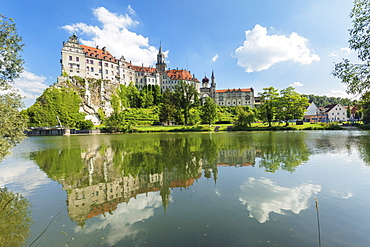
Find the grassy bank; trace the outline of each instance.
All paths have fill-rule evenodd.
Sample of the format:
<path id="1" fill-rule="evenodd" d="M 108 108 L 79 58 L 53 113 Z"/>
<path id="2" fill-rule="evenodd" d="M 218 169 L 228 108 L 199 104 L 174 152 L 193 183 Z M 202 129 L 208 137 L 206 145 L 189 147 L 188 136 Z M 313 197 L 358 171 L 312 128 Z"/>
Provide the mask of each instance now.
<path id="1" fill-rule="evenodd" d="M 229 130 L 236 131 L 263 131 L 286 130 L 335 130 L 344 129 L 340 125 L 320 123 L 305 123 L 302 125 L 297 125 L 294 123 L 292 123 L 288 126 L 286 128 L 284 124 L 273 123 L 271 127 L 263 123 L 253 123 L 251 127 L 245 128 L 234 128 L 232 124 L 214 124 L 210 126 L 208 125 L 204 125 L 186 126 L 182 125 L 174 126 L 135 126 L 133 132 L 140 132 L 138 133 L 146 132 L 192 132 L 211 131 L 215 131 L 215 129 L 218 125 L 218 131 L 225 131 Z"/>

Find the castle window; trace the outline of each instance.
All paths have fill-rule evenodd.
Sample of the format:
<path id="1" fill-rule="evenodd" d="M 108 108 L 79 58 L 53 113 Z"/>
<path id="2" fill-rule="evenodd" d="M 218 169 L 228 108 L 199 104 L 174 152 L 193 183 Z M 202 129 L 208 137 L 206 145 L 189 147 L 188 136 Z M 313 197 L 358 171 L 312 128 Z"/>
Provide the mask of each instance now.
<path id="1" fill-rule="evenodd" d="M 223 97 L 221 95 L 219 98 L 219 101 L 223 101 Z"/>
<path id="2" fill-rule="evenodd" d="M 69 60 L 72 60 L 72 56 L 69 56 Z"/>
<path id="3" fill-rule="evenodd" d="M 102 62 L 99 61 L 98 64 L 100 67 L 102 64 Z"/>
<path id="4" fill-rule="evenodd" d="M 93 64 L 93 60 L 90 60 L 90 64 Z"/>
<path id="5" fill-rule="evenodd" d="M 108 74 L 108 70 L 105 70 L 106 74 Z"/>
<path id="6" fill-rule="evenodd" d="M 89 67 L 87 65 L 86 70 L 89 70 Z"/>
<path id="7" fill-rule="evenodd" d="M 89 59 L 86 59 L 86 63 L 89 63 Z"/>
<path id="8" fill-rule="evenodd" d="M 78 62 L 79 61 L 79 57 L 76 57 L 76 61 Z"/>
<path id="9" fill-rule="evenodd" d="M 105 63 L 104 66 L 107 67 L 108 67 L 108 63 Z"/>
<path id="10" fill-rule="evenodd" d="M 91 68 L 91 72 L 94 72 L 94 68 L 92 66 Z"/>

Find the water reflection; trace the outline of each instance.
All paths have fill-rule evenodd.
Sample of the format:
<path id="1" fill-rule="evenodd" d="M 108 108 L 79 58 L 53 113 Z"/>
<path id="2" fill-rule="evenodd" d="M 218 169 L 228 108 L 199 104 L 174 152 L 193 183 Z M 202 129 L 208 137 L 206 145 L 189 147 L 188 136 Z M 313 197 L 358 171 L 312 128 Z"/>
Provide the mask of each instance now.
<path id="1" fill-rule="evenodd" d="M 249 212 L 249 217 L 257 219 L 261 224 L 269 220 L 269 214 L 273 212 L 279 214 L 285 214 L 286 211 L 291 211 L 296 214 L 298 214 L 303 210 L 307 209 L 309 205 L 308 200 L 315 194 L 321 191 L 321 185 L 303 184 L 292 188 L 279 186 L 269 179 L 265 178 L 257 179 L 249 177 L 247 182 L 240 186 L 239 201 L 244 205 L 246 205 Z"/>
<path id="2" fill-rule="evenodd" d="M 294 132 L 256 132 L 258 133 L 198 134 L 174 134 L 87 136 L 65 138 L 52 148 L 42 150 L 31 153 L 31 157 L 50 178 L 61 183 L 67 194 L 67 198 L 69 217 L 81 226 L 85 225 L 87 220 L 100 215 L 117 214 L 121 205 L 124 201 L 131 207 L 133 198 L 159 198 L 165 212 L 171 200 L 171 192 L 174 188 L 187 189 L 201 176 L 218 181 L 219 166 L 258 167 L 268 172 L 274 173 L 280 170 L 292 172 L 300 165 L 308 161 L 310 156 L 314 153 L 344 148 L 348 148 L 347 143 L 358 139 L 349 135 L 345 135 L 329 138 L 323 134 L 322 138 L 311 139 L 310 133 Z M 307 200 L 311 195 L 320 191 L 320 186 L 311 184 L 303 184 L 294 188 L 284 188 L 267 179 L 250 179 L 240 187 L 239 201 L 248 205 L 250 216 L 255 218 L 261 223 L 266 221 L 270 212 L 281 213 L 286 210 L 298 213 L 308 207 Z M 157 208 L 158 204 L 156 200 L 151 207 Z M 321 147 L 323 143 L 330 148 L 326 149 Z"/>
<path id="3" fill-rule="evenodd" d="M 20 195 L 10 191 L 6 188 L 0 188 L 0 242 L 2 246 L 22 246 L 25 241 L 30 234 L 31 217 L 30 204 L 27 199 Z"/>

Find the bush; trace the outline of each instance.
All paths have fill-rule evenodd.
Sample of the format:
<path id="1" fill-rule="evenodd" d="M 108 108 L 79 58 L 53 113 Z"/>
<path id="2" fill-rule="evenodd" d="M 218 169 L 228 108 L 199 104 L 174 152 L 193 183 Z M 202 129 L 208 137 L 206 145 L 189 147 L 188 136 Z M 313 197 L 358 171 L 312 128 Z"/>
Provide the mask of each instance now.
<path id="1" fill-rule="evenodd" d="M 93 122 L 90 120 L 81 120 L 76 123 L 76 128 L 80 129 L 81 130 L 89 130 L 93 128 L 94 126 Z"/>

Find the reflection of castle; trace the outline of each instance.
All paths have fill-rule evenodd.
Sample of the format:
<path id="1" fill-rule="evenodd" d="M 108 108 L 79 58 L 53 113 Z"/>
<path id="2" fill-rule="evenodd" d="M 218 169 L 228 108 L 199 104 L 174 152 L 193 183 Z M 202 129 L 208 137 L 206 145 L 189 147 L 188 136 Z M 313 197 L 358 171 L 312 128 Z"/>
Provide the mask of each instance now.
<path id="1" fill-rule="evenodd" d="M 66 180 L 60 181 L 63 185 L 63 189 L 67 191 L 67 196 L 69 215 L 72 220 L 76 220 L 82 226 L 86 220 L 95 216 L 106 213 L 111 213 L 116 209 L 118 204 L 124 202 L 128 203 L 132 197 L 136 198 L 136 195 L 159 191 L 162 197 L 162 201 L 165 211 L 169 201 L 170 188 L 186 188 L 192 185 L 196 179 L 201 176 L 201 166 L 199 166 L 198 177 L 194 178 L 190 178 L 186 180 L 178 179 L 176 170 L 171 170 L 165 169 L 161 174 L 147 174 L 142 172 L 136 177 L 129 175 L 125 176 L 117 173 L 114 169 L 113 160 L 113 153 L 110 147 L 106 147 L 102 156 L 100 151 L 94 149 L 82 154 L 83 159 L 87 165 L 87 170 L 88 176 L 80 178 L 72 184 Z"/>

